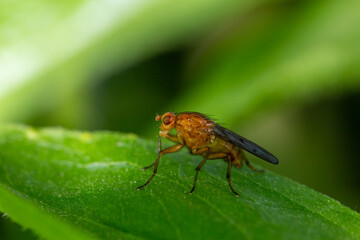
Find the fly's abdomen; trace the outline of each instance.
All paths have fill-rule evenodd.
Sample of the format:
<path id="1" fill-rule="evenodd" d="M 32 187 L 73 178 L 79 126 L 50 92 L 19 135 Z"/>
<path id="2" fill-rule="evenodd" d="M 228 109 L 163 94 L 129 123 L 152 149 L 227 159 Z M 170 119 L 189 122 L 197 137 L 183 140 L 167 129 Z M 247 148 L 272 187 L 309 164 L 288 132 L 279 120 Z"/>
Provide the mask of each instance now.
<path id="1" fill-rule="evenodd" d="M 211 150 L 211 152 L 216 153 L 232 153 L 230 152 L 234 149 L 234 145 L 229 142 L 226 141 L 220 138 L 215 136 L 216 135 L 212 135 L 208 144 L 208 146 Z"/>

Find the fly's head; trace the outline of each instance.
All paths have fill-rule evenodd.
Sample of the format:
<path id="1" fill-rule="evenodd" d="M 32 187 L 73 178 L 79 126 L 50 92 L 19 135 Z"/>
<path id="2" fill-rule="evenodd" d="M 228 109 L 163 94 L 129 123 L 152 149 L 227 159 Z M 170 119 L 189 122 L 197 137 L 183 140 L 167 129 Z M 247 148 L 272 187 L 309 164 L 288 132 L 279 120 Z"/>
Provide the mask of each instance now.
<path id="1" fill-rule="evenodd" d="M 174 128 L 175 121 L 176 119 L 176 115 L 172 112 L 168 112 L 161 115 L 163 116 L 157 115 L 155 119 L 157 121 L 161 120 L 161 125 L 158 127 L 162 130 L 160 131 L 168 132 L 173 128 Z"/>

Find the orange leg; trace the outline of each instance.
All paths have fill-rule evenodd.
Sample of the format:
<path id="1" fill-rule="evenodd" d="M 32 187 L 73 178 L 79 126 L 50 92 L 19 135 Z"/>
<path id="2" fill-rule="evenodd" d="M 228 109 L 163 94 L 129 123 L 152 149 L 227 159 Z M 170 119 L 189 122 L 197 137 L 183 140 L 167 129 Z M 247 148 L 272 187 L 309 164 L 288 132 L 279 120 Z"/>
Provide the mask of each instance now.
<path id="1" fill-rule="evenodd" d="M 230 176 L 232 164 L 232 156 L 230 154 L 222 153 L 214 153 L 209 156 L 209 159 L 213 159 L 226 158 L 228 159 L 228 166 L 226 178 L 227 178 L 229 185 L 230 188 L 233 193 L 238 197 L 239 195 L 238 193 L 234 191 L 232 184 L 232 182 Z"/>
<path id="2" fill-rule="evenodd" d="M 246 165 L 251 169 L 256 172 L 263 173 L 264 171 L 265 170 L 260 170 L 255 168 L 255 167 L 251 165 L 244 152 L 242 150 L 240 153 L 241 157 L 245 160 Z"/>
<path id="3" fill-rule="evenodd" d="M 223 153 L 213 153 L 209 155 L 209 159 L 222 159 L 228 156 L 227 154 Z"/>
<path id="4" fill-rule="evenodd" d="M 159 152 L 158 156 L 154 164 L 155 165 L 153 174 L 152 175 L 147 182 L 143 185 L 137 188 L 138 190 L 144 187 L 149 184 L 155 175 L 156 175 L 159 161 L 162 155 L 164 154 L 176 152 L 182 149 L 184 145 L 178 144 L 171 147 L 165 149 Z M 160 145 L 159 147 L 161 147 Z"/>
<path id="5" fill-rule="evenodd" d="M 170 134 L 167 134 L 165 137 L 171 141 L 176 143 L 180 143 L 178 137 L 174 135 Z"/>
<path id="6" fill-rule="evenodd" d="M 198 174 L 203 165 L 204 165 L 210 154 L 210 149 L 206 147 L 207 148 L 203 148 L 199 150 L 196 153 L 192 152 L 195 154 L 200 154 L 205 152 L 206 150 L 207 152 L 204 157 L 203 159 L 197 167 L 195 168 L 196 172 L 195 176 L 194 181 L 193 187 L 190 192 L 191 193 L 195 190 L 197 179 Z"/>
<path id="7" fill-rule="evenodd" d="M 160 154 L 161 150 L 161 137 L 159 134 L 158 147 L 158 154 Z M 150 165 L 142 168 L 142 170 L 145 170 L 150 168 L 154 166 L 157 160 L 157 159 Z"/>
<path id="8" fill-rule="evenodd" d="M 239 195 L 238 193 L 234 191 L 231 180 L 230 175 L 232 163 L 232 159 L 230 155 L 228 155 L 228 168 L 226 177 L 228 181 L 229 186 L 231 190 L 236 196 L 237 198 Z"/>
<path id="9" fill-rule="evenodd" d="M 167 134 L 162 136 L 164 137 L 176 143 L 180 143 L 177 137 L 177 136 L 169 134 Z M 161 137 L 162 135 L 159 134 L 159 138 L 158 142 L 159 142 L 158 147 L 158 151 L 160 154 L 161 150 Z M 156 162 L 156 159 L 151 165 L 141 168 L 144 170 L 148 169 L 154 166 Z"/>
<path id="10" fill-rule="evenodd" d="M 214 153 L 210 154 L 210 148 L 206 147 L 192 151 L 193 154 L 199 154 L 206 153 L 204 156 L 203 160 L 200 163 L 195 169 L 196 173 L 195 175 L 193 187 L 190 192 L 191 193 L 195 190 L 198 174 L 200 170 L 205 163 L 208 159 L 217 159 L 226 157 L 227 155 L 223 153 Z"/>
<path id="11" fill-rule="evenodd" d="M 206 152 L 210 152 L 210 148 L 206 147 L 202 147 L 204 148 L 194 149 L 192 149 L 192 154 L 197 155 L 199 155 Z"/>
<path id="12" fill-rule="evenodd" d="M 159 134 L 159 136 L 166 138 L 173 142 L 178 143 L 184 144 L 182 143 L 184 142 L 180 142 L 180 138 L 179 140 L 178 135 L 175 135 L 169 134 L 169 131 L 160 131 Z"/>
<path id="13" fill-rule="evenodd" d="M 231 191 L 238 197 L 239 195 L 233 188 L 231 180 L 230 175 L 232 164 L 232 159 L 231 155 L 224 153 L 215 153 L 209 154 L 210 149 L 206 148 L 202 148 L 192 153 L 195 154 L 200 154 L 205 152 L 208 151 L 204 158 L 196 168 L 196 173 L 192 190 L 189 192 L 191 193 L 195 190 L 197 179 L 198 173 L 207 160 L 214 159 L 220 159 L 227 158 L 228 160 L 228 166 L 226 178 L 227 178 Z"/>

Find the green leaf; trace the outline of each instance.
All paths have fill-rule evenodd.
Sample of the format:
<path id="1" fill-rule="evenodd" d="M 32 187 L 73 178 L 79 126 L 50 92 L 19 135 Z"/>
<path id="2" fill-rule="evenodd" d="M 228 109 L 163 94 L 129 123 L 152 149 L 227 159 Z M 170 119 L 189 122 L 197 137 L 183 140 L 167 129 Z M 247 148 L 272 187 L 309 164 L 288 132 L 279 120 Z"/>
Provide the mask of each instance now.
<path id="1" fill-rule="evenodd" d="M 41 236 L 50 239 L 56 239 L 60 240 L 67 239 L 94 239 L 92 236 L 85 234 L 70 226 L 66 224 L 64 224 L 62 220 L 53 218 L 47 214 L 45 214 L 38 208 L 34 204 L 30 204 L 35 200 L 27 201 L 28 197 L 17 191 L 2 184 L 0 184 L 0 209 L 10 215 L 12 219 L 20 224 L 25 227 L 31 229 L 37 233 Z"/>
<path id="2" fill-rule="evenodd" d="M 141 171 L 141 167 L 149 165 L 156 159 L 157 149 L 156 142 L 142 139 L 134 135 L 105 132 L 92 133 L 69 131 L 59 128 L 34 129 L 29 127 L 10 125 L 0 126 L 0 194 L 0 210 L 5 212 L 18 223 L 33 230 L 41 236 L 50 239 L 60 239 L 66 235 L 75 232 L 105 239 L 139 238 L 150 239 L 320 239 L 360 239 L 360 215 L 336 201 L 288 179 L 269 172 L 262 174 L 254 173 L 246 167 L 232 170 L 233 187 L 241 194 L 237 199 L 230 191 L 225 177 L 226 165 L 221 161 L 208 161 L 200 172 L 197 188 L 193 194 L 189 194 L 193 181 L 195 167 L 202 159 L 198 156 L 192 156 L 185 149 L 178 153 L 166 155 L 161 159 L 158 173 L 148 187 L 139 191 L 134 190 L 151 176 L 152 171 Z M 71 238 L 80 239 L 84 235 L 74 234 Z M 60 229 L 63 235 L 56 235 Z M 46 222 L 41 224 L 35 222 Z"/>

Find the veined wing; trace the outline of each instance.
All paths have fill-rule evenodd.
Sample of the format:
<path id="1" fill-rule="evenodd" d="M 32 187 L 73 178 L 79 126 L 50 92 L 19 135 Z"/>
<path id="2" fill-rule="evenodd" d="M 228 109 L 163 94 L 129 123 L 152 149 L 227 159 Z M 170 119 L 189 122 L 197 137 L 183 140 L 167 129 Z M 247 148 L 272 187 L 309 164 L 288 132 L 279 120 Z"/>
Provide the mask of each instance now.
<path id="1" fill-rule="evenodd" d="M 236 133 L 217 124 L 216 124 L 213 129 L 215 134 L 219 137 L 225 140 L 229 141 L 233 144 L 239 147 L 260 158 L 270 163 L 274 164 L 278 164 L 279 162 L 277 158 L 269 152 L 263 148 L 251 141 L 241 136 Z"/>

